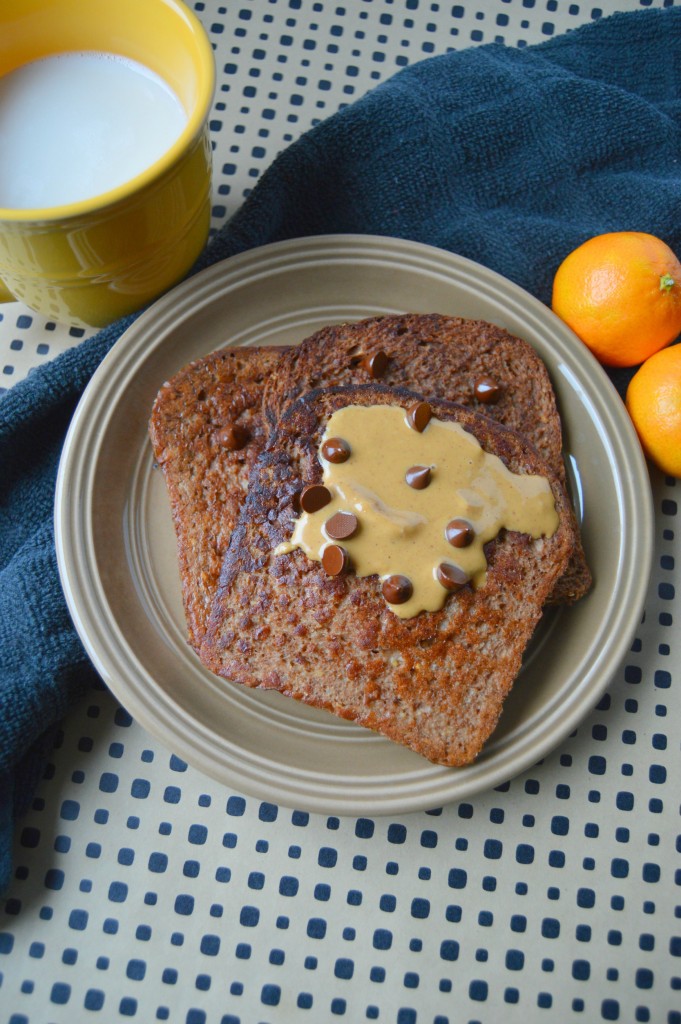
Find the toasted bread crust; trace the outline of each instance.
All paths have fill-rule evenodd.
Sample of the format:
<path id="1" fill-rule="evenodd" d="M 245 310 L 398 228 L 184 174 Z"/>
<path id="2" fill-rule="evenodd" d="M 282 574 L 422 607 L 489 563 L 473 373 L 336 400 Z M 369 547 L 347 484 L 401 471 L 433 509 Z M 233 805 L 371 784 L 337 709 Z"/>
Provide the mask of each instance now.
<path id="1" fill-rule="evenodd" d="M 153 407 L 150 423 L 150 437 L 155 458 L 165 477 L 177 539 L 183 601 L 190 643 L 196 648 L 203 636 L 217 586 L 222 560 L 246 493 L 251 468 L 267 437 L 268 429 L 262 415 L 262 400 L 266 378 L 277 368 L 282 349 L 273 348 L 227 348 L 189 364 L 161 388 Z M 220 441 L 220 431 L 231 423 L 243 431 L 244 447 L 230 451 Z"/>
<path id="2" fill-rule="evenodd" d="M 416 396 L 405 389 L 372 385 L 316 390 L 288 408 L 252 472 L 247 498 L 225 557 L 218 592 L 200 656 L 211 671 L 247 686 L 270 688 L 380 732 L 435 762 L 453 766 L 471 763 L 496 725 L 506 696 L 520 668 L 523 652 L 542 614 L 542 606 L 572 554 L 576 540 L 568 499 L 558 478 L 530 445 L 511 431 L 470 410 L 446 402 L 430 400 L 436 417 L 458 422 L 474 434 L 485 449 L 499 455 L 514 472 L 545 474 L 550 481 L 561 523 L 553 536 L 536 541 L 516 533 L 505 533 L 486 547 L 489 569 L 485 586 L 476 591 L 468 587 L 447 598 L 444 609 L 401 620 L 391 612 L 381 595 L 377 577 L 330 577 L 300 550 L 274 556 L 275 547 L 290 536 L 295 515 L 292 502 L 301 485 L 322 479 L 317 449 L 327 418 L 340 406 L 384 404 L 408 406 Z"/>

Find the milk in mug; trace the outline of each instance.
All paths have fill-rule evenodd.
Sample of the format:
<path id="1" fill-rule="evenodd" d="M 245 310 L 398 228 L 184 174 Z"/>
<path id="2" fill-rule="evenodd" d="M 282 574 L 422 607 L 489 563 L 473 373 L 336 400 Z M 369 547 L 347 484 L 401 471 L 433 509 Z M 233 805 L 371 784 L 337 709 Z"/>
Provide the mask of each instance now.
<path id="1" fill-rule="evenodd" d="M 95 197 L 128 181 L 158 160 L 179 137 L 187 122 L 187 115 L 178 97 L 160 77 L 140 63 L 118 55 L 96 52 L 67 52 L 34 61 L 0 77 L 0 206 L 16 209 L 47 208 Z"/>

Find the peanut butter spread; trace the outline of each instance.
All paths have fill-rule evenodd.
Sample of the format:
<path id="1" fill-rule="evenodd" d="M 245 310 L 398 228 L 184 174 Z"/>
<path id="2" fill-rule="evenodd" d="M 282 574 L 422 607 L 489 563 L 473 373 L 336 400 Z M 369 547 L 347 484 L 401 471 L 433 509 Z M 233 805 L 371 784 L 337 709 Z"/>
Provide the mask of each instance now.
<path id="1" fill-rule="evenodd" d="M 402 619 L 441 608 L 449 594 L 470 582 L 475 588 L 484 585 L 487 565 L 483 546 L 504 528 L 530 535 L 533 539 L 554 534 L 560 522 L 548 480 L 542 476 L 513 474 L 498 457 L 484 451 L 474 436 L 456 423 L 432 419 L 428 403 L 416 403 L 408 412 L 397 406 L 346 406 L 331 415 L 319 448 L 324 482 L 302 489 L 301 510 L 290 541 L 277 547 L 275 555 L 300 548 L 332 575 L 353 570 L 360 577 L 376 574 L 381 581 L 383 595 L 392 611 Z"/>

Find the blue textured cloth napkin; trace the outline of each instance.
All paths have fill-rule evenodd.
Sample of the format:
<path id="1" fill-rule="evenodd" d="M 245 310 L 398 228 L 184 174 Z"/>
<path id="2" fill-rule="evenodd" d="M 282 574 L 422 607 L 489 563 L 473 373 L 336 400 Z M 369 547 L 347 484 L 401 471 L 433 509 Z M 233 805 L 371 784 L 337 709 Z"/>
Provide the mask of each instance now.
<path id="1" fill-rule="evenodd" d="M 492 267 L 548 303 L 554 271 L 568 252 L 591 235 L 612 230 L 641 230 L 657 234 L 681 255 L 681 7 L 611 16 L 535 47 L 516 49 L 493 44 L 428 59 L 407 69 L 316 127 L 278 156 L 239 211 L 211 242 L 197 269 L 251 247 L 296 236 L 342 232 L 371 233 L 408 238 L 443 247 Z M 47 756 L 56 722 L 96 679 L 68 615 L 57 574 L 52 520 L 55 477 L 64 436 L 77 401 L 96 367 L 130 321 L 129 317 L 37 370 L 0 397 L 0 887 L 10 878 L 13 819 L 26 808 Z"/>

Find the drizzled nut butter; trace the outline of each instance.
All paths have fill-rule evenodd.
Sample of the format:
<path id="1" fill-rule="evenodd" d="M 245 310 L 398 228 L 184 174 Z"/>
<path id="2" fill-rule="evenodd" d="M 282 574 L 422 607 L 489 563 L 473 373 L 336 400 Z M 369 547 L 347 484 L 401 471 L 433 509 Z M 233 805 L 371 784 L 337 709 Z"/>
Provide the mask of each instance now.
<path id="1" fill-rule="evenodd" d="M 323 471 L 324 502 L 304 500 L 290 540 L 276 548 L 275 555 L 301 548 L 310 558 L 321 562 L 333 575 L 353 571 L 359 576 L 378 575 L 384 597 L 397 617 L 406 618 L 441 608 L 449 595 L 469 583 L 476 588 L 484 584 L 487 566 L 484 546 L 504 529 L 521 532 L 535 539 L 553 534 L 560 523 L 549 481 L 541 476 L 512 473 L 497 456 L 485 452 L 475 437 L 456 423 L 439 420 L 421 410 L 416 422 L 413 408 L 406 411 L 398 406 L 349 406 L 332 413 L 318 451 Z M 426 486 L 414 486 L 414 470 L 420 482 L 427 476 Z M 335 456 L 340 446 L 344 454 L 340 460 Z"/>

